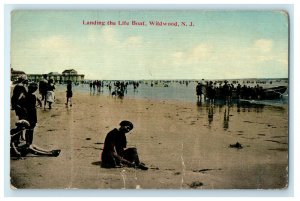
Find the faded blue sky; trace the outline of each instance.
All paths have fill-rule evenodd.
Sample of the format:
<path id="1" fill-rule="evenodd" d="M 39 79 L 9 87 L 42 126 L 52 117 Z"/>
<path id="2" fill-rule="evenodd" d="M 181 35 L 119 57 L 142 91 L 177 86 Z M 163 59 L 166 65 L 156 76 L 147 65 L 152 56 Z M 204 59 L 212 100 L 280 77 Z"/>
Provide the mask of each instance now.
<path id="1" fill-rule="evenodd" d="M 288 17 L 285 12 L 277 11 L 206 11 L 202 10 L 172 11 L 105 11 L 13 11 L 11 17 L 11 67 L 18 70 L 22 70 L 28 73 L 38 73 L 61 72 L 66 69 L 72 68 L 85 75 L 85 79 L 202 79 L 259 78 L 271 78 L 288 77 Z M 82 21 L 130 21 L 134 20 L 146 22 L 147 26 L 142 27 L 130 26 L 102 26 L 82 25 Z M 194 26 L 190 27 L 154 27 L 149 25 L 149 21 L 180 22 L 193 22 Z"/>

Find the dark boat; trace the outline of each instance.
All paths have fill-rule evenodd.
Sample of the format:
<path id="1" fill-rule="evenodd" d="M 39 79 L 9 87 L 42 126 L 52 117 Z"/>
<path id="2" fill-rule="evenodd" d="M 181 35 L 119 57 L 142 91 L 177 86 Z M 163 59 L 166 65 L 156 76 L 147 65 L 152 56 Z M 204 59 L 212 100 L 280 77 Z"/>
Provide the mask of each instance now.
<path id="1" fill-rule="evenodd" d="M 257 94 L 253 96 L 253 91 L 249 92 L 251 93 L 245 96 L 241 95 L 239 96 L 238 97 L 236 88 L 232 90 L 231 99 L 235 99 L 254 100 L 274 100 L 283 98 L 284 95 L 286 95 L 287 87 L 288 86 L 275 86 L 277 87 L 265 88 L 261 88 L 261 89 Z M 225 99 L 225 95 L 220 92 L 215 91 L 215 98 L 213 98 L 219 100 L 223 100 Z M 209 99 L 209 98 L 206 93 L 207 91 L 207 89 L 202 91 L 204 91 L 204 96 Z"/>
<path id="2" fill-rule="evenodd" d="M 276 86 L 278 87 L 273 87 L 264 89 L 263 92 L 264 92 L 263 95 L 265 95 L 261 98 L 268 100 L 278 99 L 282 98 L 283 94 L 286 92 L 287 88 L 286 86 Z"/>

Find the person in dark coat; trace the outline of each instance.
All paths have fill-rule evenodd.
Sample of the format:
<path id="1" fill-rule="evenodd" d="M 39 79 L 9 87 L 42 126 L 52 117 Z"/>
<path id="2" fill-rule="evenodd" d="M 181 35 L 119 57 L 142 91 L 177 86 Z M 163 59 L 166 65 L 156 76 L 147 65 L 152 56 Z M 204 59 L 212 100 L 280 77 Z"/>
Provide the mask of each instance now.
<path id="1" fill-rule="evenodd" d="M 14 88 L 13 91 L 11 99 L 12 110 L 15 110 L 16 116 L 17 116 L 19 120 L 24 119 L 26 118 L 27 112 L 25 107 L 26 105 L 27 88 L 26 87 L 28 83 L 27 76 L 25 75 L 20 75 L 22 76 L 18 77 L 17 83 Z"/>
<path id="2" fill-rule="evenodd" d="M 203 86 L 201 82 L 198 82 L 197 87 L 196 85 L 196 89 L 197 101 L 200 102 L 202 98 L 201 95 L 202 97 L 203 91 L 202 90 Z"/>
<path id="3" fill-rule="evenodd" d="M 101 156 L 101 166 L 105 168 L 113 168 L 125 166 L 130 167 L 146 170 L 148 169 L 144 164 L 140 162 L 136 148 L 126 148 L 127 146 L 126 134 L 133 129 L 133 124 L 129 121 L 124 121 L 120 122 L 120 128 L 118 129 L 114 129 L 108 133 L 105 139 L 104 146 Z"/>
<path id="4" fill-rule="evenodd" d="M 72 98 L 73 94 L 72 89 L 72 82 L 73 81 L 69 80 L 67 82 L 67 87 L 66 96 L 67 100 L 65 104 L 67 107 L 68 105 L 68 103 L 70 103 L 70 107 L 72 107 Z"/>

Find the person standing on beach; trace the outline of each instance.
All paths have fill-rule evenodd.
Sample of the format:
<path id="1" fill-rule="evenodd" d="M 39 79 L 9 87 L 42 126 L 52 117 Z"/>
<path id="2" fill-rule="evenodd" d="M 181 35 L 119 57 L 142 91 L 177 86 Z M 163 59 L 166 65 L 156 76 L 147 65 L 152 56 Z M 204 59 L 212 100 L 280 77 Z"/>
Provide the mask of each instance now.
<path id="1" fill-rule="evenodd" d="M 125 121 L 120 122 L 120 128 L 118 129 L 114 129 L 108 133 L 105 139 L 104 146 L 101 157 L 101 166 L 104 168 L 113 168 L 125 166 L 130 167 L 146 170 L 148 169 L 144 164 L 140 162 L 136 148 L 126 148 L 127 145 L 126 134 L 133 129 L 133 124 L 129 121 L 123 120 Z"/>
<path id="2" fill-rule="evenodd" d="M 49 107 L 49 109 L 52 109 L 52 103 L 53 103 L 55 99 L 55 95 L 54 91 L 55 87 L 53 81 L 53 79 L 50 79 L 48 82 L 47 93 L 47 97 L 46 97 Z"/>
<path id="3" fill-rule="evenodd" d="M 200 102 L 201 102 L 201 98 L 202 94 L 203 94 L 202 89 L 203 86 L 201 82 L 198 82 L 197 87 L 196 85 L 196 89 L 197 101 Z"/>
<path id="4" fill-rule="evenodd" d="M 43 79 L 39 82 L 39 92 L 42 97 L 41 101 L 44 101 L 44 109 L 45 109 L 47 101 L 46 102 L 47 90 L 48 81 L 47 79 L 47 75 L 45 75 L 47 74 L 43 75 Z"/>
<path id="5" fill-rule="evenodd" d="M 18 77 L 17 83 L 14 88 L 13 90 L 13 94 L 11 98 L 12 111 L 13 110 L 15 110 L 16 116 L 18 116 L 19 121 L 20 120 L 26 118 L 27 112 L 25 106 L 26 108 L 26 103 L 27 89 L 26 87 L 28 83 L 27 76 L 25 75 L 20 75 L 22 76 Z"/>
<path id="6" fill-rule="evenodd" d="M 36 125 L 37 121 L 37 116 L 36 105 L 37 99 L 34 93 L 38 88 L 38 85 L 35 83 L 30 83 L 28 87 L 28 92 L 23 92 L 21 100 L 19 100 L 17 105 L 16 107 L 18 112 L 17 114 L 19 118 L 19 120 L 24 120 L 28 121 L 28 127 L 25 134 L 26 138 L 26 143 L 29 147 L 31 145 L 33 141 L 33 137 L 34 129 Z"/>
<path id="7" fill-rule="evenodd" d="M 89 84 L 90 88 L 90 94 L 92 92 L 92 88 L 93 84 L 91 80 Z"/>
<path id="8" fill-rule="evenodd" d="M 69 80 L 67 82 L 67 89 L 66 94 L 67 100 L 65 104 L 66 104 L 67 107 L 68 105 L 69 101 L 70 103 L 70 107 L 72 107 L 72 95 L 73 97 L 72 88 L 72 82 L 73 81 Z"/>
<path id="9" fill-rule="evenodd" d="M 28 87 L 28 92 L 26 98 L 26 110 L 27 112 L 26 119 L 29 123 L 28 129 L 27 129 L 25 134 L 26 136 L 26 142 L 28 145 L 28 146 L 32 144 L 33 140 L 33 136 L 35 125 L 36 127 L 37 119 L 37 114 L 36 105 L 37 99 L 34 93 L 38 88 L 38 85 L 35 83 L 30 83 Z"/>

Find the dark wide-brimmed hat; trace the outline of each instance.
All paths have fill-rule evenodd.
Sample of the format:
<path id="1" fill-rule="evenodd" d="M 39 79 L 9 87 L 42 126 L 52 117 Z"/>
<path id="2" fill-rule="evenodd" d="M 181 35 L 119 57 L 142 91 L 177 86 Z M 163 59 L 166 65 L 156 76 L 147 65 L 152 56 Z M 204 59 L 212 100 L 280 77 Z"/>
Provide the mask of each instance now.
<path id="1" fill-rule="evenodd" d="M 122 126 L 129 126 L 131 130 L 133 129 L 133 125 L 130 121 L 124 120 L 122 121 L 121 121 L 119 125 Z"/>
<path id="2" fill-rule="evenodd" d="M 30 125 L 30 123 L 26 120 L 23 119 L 18 121 L 14 124 L 18 127 L 29 127 Z"/>

